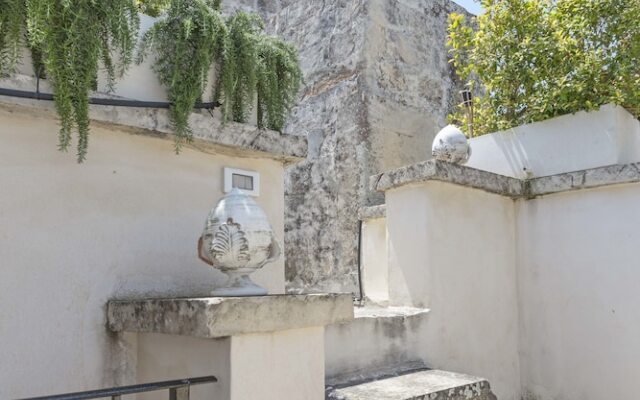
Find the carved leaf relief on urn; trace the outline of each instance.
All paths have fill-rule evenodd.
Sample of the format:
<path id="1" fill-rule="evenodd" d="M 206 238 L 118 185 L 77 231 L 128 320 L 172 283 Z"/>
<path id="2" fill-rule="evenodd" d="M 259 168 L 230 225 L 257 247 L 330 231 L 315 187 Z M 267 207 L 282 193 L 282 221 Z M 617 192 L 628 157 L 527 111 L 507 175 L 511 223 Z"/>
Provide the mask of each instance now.
<path id="1" fill-rule="evenodd" d="M 209 251 L 213 259 L 221 266 L 227 265 L 231 268 L 238 268 L 247 264 L 250 259 L 248 243 L 245 233 L 241 229 L 240 224 L 234 223 L 232 218 L 229 218 L 225 224 L 220 224 L 217 230 L 214 234 Z"/>

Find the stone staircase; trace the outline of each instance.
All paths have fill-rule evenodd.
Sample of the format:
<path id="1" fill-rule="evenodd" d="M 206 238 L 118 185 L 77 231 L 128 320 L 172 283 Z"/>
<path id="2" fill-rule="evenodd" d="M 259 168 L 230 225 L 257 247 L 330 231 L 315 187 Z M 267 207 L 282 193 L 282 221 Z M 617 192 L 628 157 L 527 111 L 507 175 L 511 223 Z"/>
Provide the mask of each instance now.
<path id="1" fill-rule="evenodd" d="M 325 350 L 327 382 L 336 384 L 345 384 L 351 381 L 363 381 L 374 377 L 394 375 L 401 371 L 424 368 L 420 334 L 428 320 L 428 310 L 410 307 L 369 307 L 356 307 L 354 311 L 355 319 L 347 323 L 330 325 L 326 328 L 325 341 Z"/>
<path id="2" fill-rule="evenodd" d="M 411 307 L 381 307 L 373 305 L 354 309 L 355 319 L 346 323 L 328 325 L 325 333 L 326 363 L 326 400 L 495 400 L 496 396 L 492 393 L 488 380 L 468 375 L 440 370 L 429 369 L 424 362 L 427 356 L 420 335 L 428 321 L 429 310 Z"/>
<path id="3" fill-rule="evenodd" d="M 350 384 L 346 386 L 327 387 L 326 400 L 497 400 L 496 396 L 492 392 L 488 381 L 481 378 L 446 371 L 428 369 L 409 372 L 394 376 Z"/>

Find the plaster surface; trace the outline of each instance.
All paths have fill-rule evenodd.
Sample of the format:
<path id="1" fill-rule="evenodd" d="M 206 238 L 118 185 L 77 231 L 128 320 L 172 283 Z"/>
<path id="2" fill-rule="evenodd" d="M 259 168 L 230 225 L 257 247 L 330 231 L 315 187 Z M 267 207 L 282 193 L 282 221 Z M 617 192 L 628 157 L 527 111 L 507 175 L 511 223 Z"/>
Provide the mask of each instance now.
<path id="1" fill-rule="evenodd" d="M 282 331 L 269 334 L 254 334 L 231 337 L 231 393 L 230 400 L 243 400 L 257 398 L 268 400 L 324 400 L 325 365 L 324 328 L 319 325 L 307 328 Z"/>
<path id="2" fill-rule="evenodd" d="M 618 164 L 636 163 L 640 161 L 640 122 L 622 107 L 611 105 L 604 105 L 599 110 L 562 116 L 513 128 L 509 130 L 486 135 L 470 139 L 472 154 L 468 166 L 512 177 L 523 178 L 539 177 Z"/>
<path id="3" fill-rule="evenodd" d="M 108 327 L 114 331 L 151 332 L 207 338 L 216 338 L 250 333 L 280 331 L 289 329 L 320 326 L 353 320 L 353 307 L 351 294 L 313 294 L 311 295 L 285 295 L 238 297 L 174 298 L 110 301 L 108 305 Z"/>
<path id="4" fill-rule="evenodd" d="M 506 400 L 520 400 L 520 377 L 518 333 L 518 301 L 516 285 L 516 268 L 515 207 L 512 199 L 480 190 L 438 181 L 427 181 L 386 191 L 389 270 L 389 304 L 429 308 L 428 320 L 420 332 L 422 359 L 432 368 L 461 372 L 484 377 L 490 382 L 498 398 Z"/>
<path id="5" fill-rule="evenodd" d="M 223 167 L 228 166 L 261 172 L 262 195 L 255 199 L 265 211 L 280 241 L 284 239 L 283 162 L 268 158 L 230 156 L 226 154 L 208 154 L 185 147 L 179 156 L 174 155 L 173 142 L 146 135 L 134 135 L 93 125 L 88 160 L 82 165 L 77 164 L 74 156 L 57 151 L 57 122 L 46 114 L 13 112 L 2 108 L 0 112 L 0 234 L 0 370 L 0 398 L 16 398 L 86 390 L 136 382 L 133 361 L 134 345 L 106 330 L 106 302 L 112 298 L 129 299 L 166 296 L 207 296 L 212 289 L 224 283 L 225 276 L 197 259 L 196 244 L 209 210 L 223 194 Z M 254 281 L 275 294 L 284 292 L 284 261 L 280 260 L 253 274 Z"/>
<path id="6" fill-rule="evenodd" d="M 640 372 L 635 361 L 640 355 L 637 343 L 639 319 L 629 308 L 635 301 L 633 283 L 637 281 L 637 236 L 638 215 L 635 211 L 640 189 L 637 163 L 614 165 L 521 180 L 522 192 L 491 193 L 493 180 L 505 178 L 492 174 L 485 176 L 470 168 L 459 168 L 455 176 L 446 174 L 431 181 L 433 169 L 408 167 L 414 174 L 402 170 L 389 172 L 386 212 L 389 259 L 389 303 L 429 307 L 429 319 L 421 331 L 423 356 L 429 366 L 484 376 L 491 382 L 499 398 L 537 400 L 595 400 L 609 397 L 633 398 L 636 390 L 632 378 Z M 481 184 L 474 178 L 489 177 Z"/>
<path id="7" fill-rule="evenodd" d="M 166 335 L 153 333 L 132 334 L 137 337 L 135 374 L 137 382 L 152 382 L 193 377 L 213 375 L 218 379 L 217 383 L 192 386 L 190 390 L 190 400 L 226 400 L 230 398 L 231 386 L 231 372 L 230 368 L 231 358 L 231 338 L 218 339 L 214 340 L 184 336 Z M 168 398 L 168 391 L 136 394 L 136 400 L 163 400 Z"/>
<path id="8" fill-rule="evenodd" d="M 363 296 L 370 302 L 381 305 L 387 304 L 389 299 L 389 288 L 388 284 L 389 276 L 387 253 L 387 235 L 386 218 L 373 218 L 362 221 L 361 230 L 361 267 Z"/>
<path id="9" fill-rule="evenodd" d="M 341 384 L 395 374 L 410 369 L 424 368 L 424 363 L 421 358 L 421 336 L 428 319 L 428 310 L 412 307 L 381 307 L 355 307 L 355 319 L 349 322 L 329 325 L 325 331 L 326 367 L 327 383 L 331 385 Z"/>
<path id="10" fill-rule="evenodd" d="M 637 287 L 640 276 L 638 253 L 640 214 L 637 207 L 640 200 L 640 184 L 636 183 L 549 195 L 528 201 L 517 201 L 518 229 L 518 278 L 520 321 L 520 345 L 522 380 L 525 400 L 578 400 L 629 399 L 638 397 L 637 378 L 640 374 L 640 315 L 638 308 L 640 297 Z"/>
<path id="11" fill-rule="evenodd" d="M 215 375 L 218 379 L 217 383 L 191 387 L 191 400 L 243 400 L 257 398 L 264 400 L 322 400 L 324 396 L 324 358 L 323 327 L 316 326 L 307 328 L 255 334 L 249 334 L 217 339 L 207 339 L 185 336 L 150 333 L 138 333 L 137 374 L 139 381 L 153 381 L 194 376 Z M 138 395 L 139 400 L 153 400 L 167 397 L 166 391 Z"/>

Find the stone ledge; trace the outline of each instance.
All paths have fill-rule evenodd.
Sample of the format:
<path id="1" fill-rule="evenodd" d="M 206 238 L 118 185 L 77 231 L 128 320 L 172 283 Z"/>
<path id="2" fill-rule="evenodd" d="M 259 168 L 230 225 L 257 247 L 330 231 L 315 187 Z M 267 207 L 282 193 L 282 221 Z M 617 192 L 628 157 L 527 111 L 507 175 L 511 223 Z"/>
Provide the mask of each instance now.
<path id="1" fill-rule="evenodd" d="M 219 112 L 214 110 L 212 114 L 204 110 L 194 110 L 189 119 L 195 140 L 189 146 L 206 152 L 208 150 L 223 151 L 227 148 L 245 155 L 272 158 L 288 163 L 296 162 L 306 157 L 307 151 L 307 139 L 303 136 L 284 134 L 270 130 L 260 129 L 252 125 L 232 122 L 222 123 Z M 126 132 L 158 136 L 172 139 L 173 130 L 169 120 L 168 109 L 98 105 L 90 105 L 89 110 L 92 122 L 104 126 L 112 126 Z M 57 118 L 53 101 L 26 99 L 0 95 L 0 107 L 15 112 L 44 114 Z M 35 80 L 29 76 L 20 75 L 0 79 L 0 87 L 19 90 L 35 90 Z M 93 93 L 92 97 L 111 98 L 119 98 L 101 93 Z"/>
<path id="2" fill-rule="evenodd" d="M 525 197 L 535 197 L 544 195 L 569 191 L 593 188 L 618 184 L 635 183 L 640 182 L 640 163 L 633 163 L 631 164 L 623 164 L 613 165 L 543 177 L 536 178 L 528 180 Z"/>
<path id="3" fill-rule="evenodd" d="M 313 294 L 311 295 L 279 295 L 248 297 L 173 298 L 161 299 L 126 300 L 114 300 L 109 302 L 107 308 L 107 320 L 109 329 L 113 331 L 147 332 L 190 336 L 204 338 L 219 338 L 242 334 L 268 332 L 317 326 L 350 321 L 354 316 L 352 298 L 351 294 Z"/>
<path id="4" fill-rule="evenodd" d="M 386 204 L 364 207 L 359 209 L 358 214 L 360 220 L 374 219 L 379 218 L 386 218 Z"/>
<path id="5" fill-rule="evenodd" d="M 521 196 L 523 192 L 523 181 L 485 171 L 432 159 L 430 160 L 407 166 L 370 177 L 370 186 L 372 191 L 378 191 L 382 192 L 410 184 L 431 181 L 441 181 L 483 190 L 493 193 L 516 198 Z"/>
<path id="6" fill-rule="evenodd" d="M 640 182 L 640 163 L 619 164 L 572 172 L 523 180 L 463 166 L 435 160 L 430 160 L 376 175 L 370 178 L 370 190 L 385 191 L 408 185 L 431 181 L 440 181 L 482 190 L 516 199 L 531 199 L 536 197 L 569 191 L 580 190 L 620 184 L 636 183 Z"/>
<path id="7" fill-rule="evenodd" d="M 425 370 L 404 374 L 397 376 L 353 385 L 341 388 L 329 388 L 326 398 L 332 400 L 422 400 L 426 399 L 441 400 L 497 400 L 492 392 L 489 383 L 484 379 L 462 374 L 438 370 Z"/>
<path id="8" fill-rule="evenodd" d="M 356 307 L 354 311 L 354 319 L 361 319 L 367 318 L 376 319 L 404 319 L 416 316 L 425 315 L 429 313 L 430 309 L 411 307 L 406 306 L 404 307 L 399 306 L 381 307 L 368 307 Z"/>

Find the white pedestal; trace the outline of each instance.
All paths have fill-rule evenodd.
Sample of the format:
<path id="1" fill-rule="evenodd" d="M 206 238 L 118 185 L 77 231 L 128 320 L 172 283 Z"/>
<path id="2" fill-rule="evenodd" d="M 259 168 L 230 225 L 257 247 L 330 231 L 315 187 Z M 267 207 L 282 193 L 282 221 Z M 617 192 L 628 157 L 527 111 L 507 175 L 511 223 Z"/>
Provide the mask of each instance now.
<path id="1" fill-rule="evenodd" d="M 353 320 L 353 306 L 350 294 L 338 295 L 272 296 L 233 298 L 161 299 L 110 302 L 108 309 L 109 327 L 116 332 L 138 332 L 137 344 L 136 381 L 140 383 L 212 375 L 218 378 L 218 383 L 195 386 L 191 389 L 191 400 L 243 400 L 257 398 L 264 400 L 324 400 L 325 371 L 324 348 L 324 325 Z M 148 393 L 137 397 L 141 400 L 157 399 L 158 393 Z"/>

